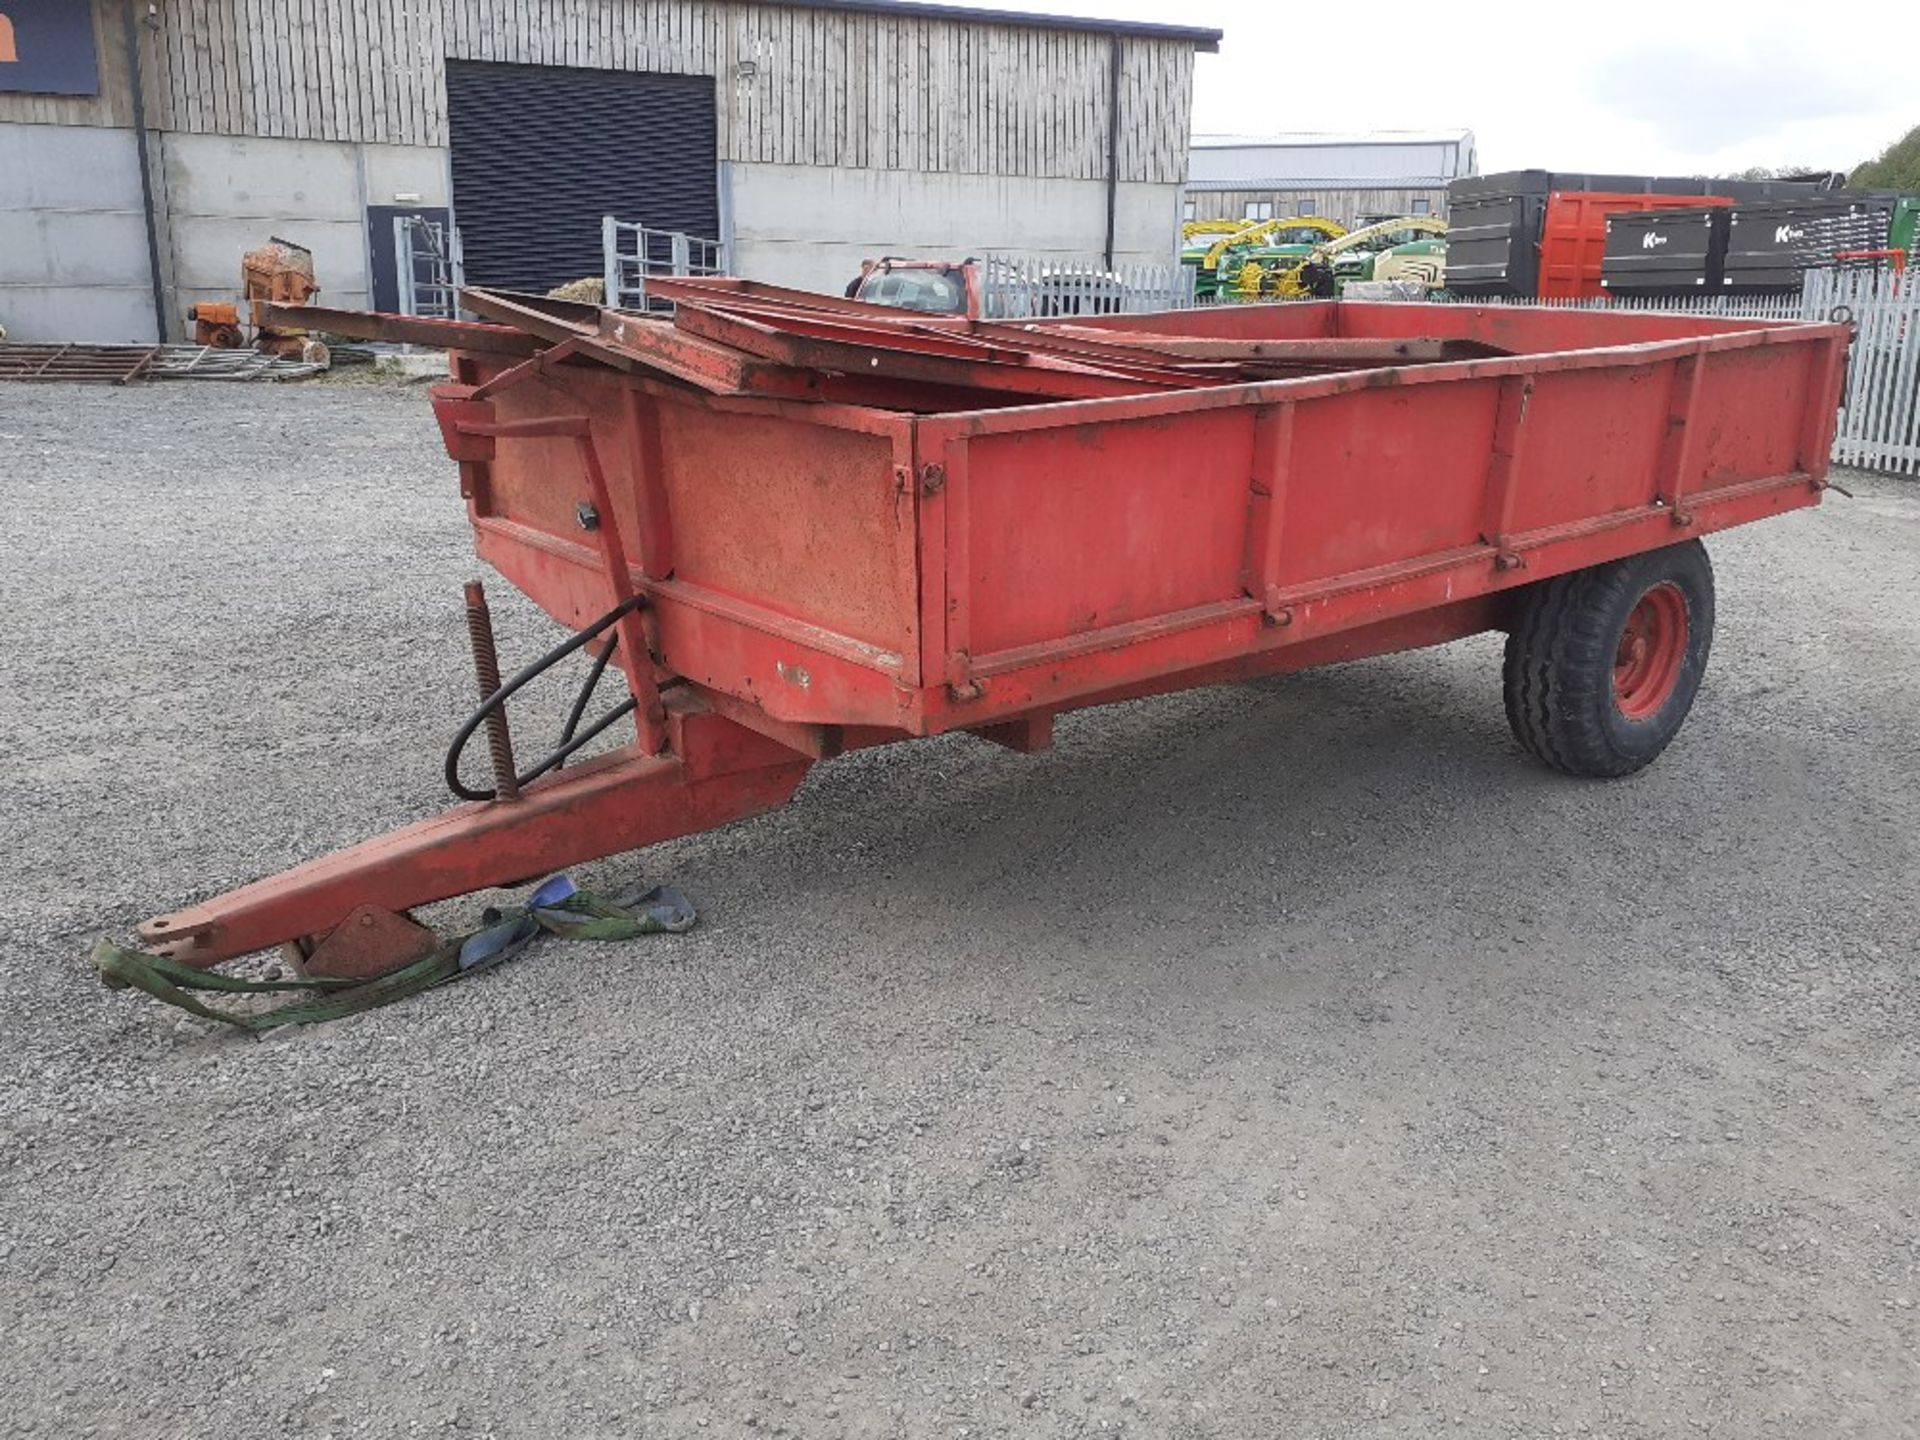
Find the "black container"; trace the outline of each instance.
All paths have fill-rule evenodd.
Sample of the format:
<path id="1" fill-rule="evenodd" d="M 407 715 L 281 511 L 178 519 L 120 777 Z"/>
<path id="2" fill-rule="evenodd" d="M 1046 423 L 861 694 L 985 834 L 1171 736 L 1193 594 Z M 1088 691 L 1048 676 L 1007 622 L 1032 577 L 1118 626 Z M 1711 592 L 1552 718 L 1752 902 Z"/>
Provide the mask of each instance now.
<path id="1" fill-rule="evenodd" d="M 1887 245 L 1894 205 L 1893 197 L 1832 192 L 1816 197 L 1735 205 L 1730 215 L 1721 284 L 1724 291 L 1762 292 L 1799 290 L 1806 269 L 1834 264 L 1839 253 L 1881 249 Z"/>
<path id="2" fill-rule="evenodd" d="M 1636 194 L 1691 195 L 1721 197 L 1740 201 L 1809 198 L 1825 193 L 1817 185 L 1803 181 L 1752 181 L 1716 179 L 1709 177 L 1664 177 L 1525 170 L 1456 179 L 1449 184 L 1449 204 L 1456 199 L 1493 195 L 1540 194 L 1567 191 Z"/>
<path id="3" fill-rule="evenodd" d="M 1728 232 L 1729 207 L 1706 207 L 1618 213 L 1608 217 L 1601 283 L 1609 293 L 1628 295 L 1677 295 L 1709 293 L 1720 286 Z"/>
<path id="4" fill-rule="evenodd" d="M 1548 199 L 1555 191 L 1716 196 L 1745 201 L 1815 196 L 1819 189 L 1812 183 L 1779 181 L 1725 181 L 1696 177 L 1657 177 L 1526 170 L 1455 179 L 1448 186 L 1447 288 L 1457 294 L 1532 297 L 1538 293 L 1541 232 Z"/>
<path id="5" fill-rule="evenodd" d="M 1449 200 L 1446 269 L 1446 287 L 1454 293 L 1529 296 L 1536 293 L 1539 261 L 1538 244 L 1546 193 L 1488 194 Z"/>

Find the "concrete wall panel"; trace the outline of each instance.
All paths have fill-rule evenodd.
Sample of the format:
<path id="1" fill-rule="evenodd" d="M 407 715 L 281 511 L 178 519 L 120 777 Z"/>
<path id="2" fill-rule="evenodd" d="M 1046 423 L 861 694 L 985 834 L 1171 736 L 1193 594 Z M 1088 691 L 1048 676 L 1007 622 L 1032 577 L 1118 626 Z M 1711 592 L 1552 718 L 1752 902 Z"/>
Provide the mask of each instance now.
<path id="1" fill-rule="evenodd" d="M 154 324 L 135 140 L 132 131 L 49 124 L 0 124 L 0 324 L 15 341 L 87 340 L 117 342 L 154 339 Z"/>
<path id="2" fill-rule="evenodd" d="M 52 208 L 73 210 L 138 209 L 141 196 L 133 132 L 92 127 L 0 123 L 0 210 Z"/>
<path id="3" fill-rule="evenodd" d="M 443 208 L 448 205 L 448 150 L 436 147 L 389 145 L 366 145 L 364 149 L 367 201 L 368 205 L 392 205 Z"/>
<path id="4" fill-rule="evenodd" d="M 352 144 L 256 138 L 168 134 L 164 144 L 166 176 L 174 214 L 281 219 L 354 220 L 360 213 L 358 165 Z"/>
<path id="5" fill-rule="evenodd" d="M 150 288 L 141 286 L 25 287 L 0 286 L 0 326 L 5 327 L 8 341 L 120 343 L 154 343 L 154 311 Z"/>
<path id="6" fill-rule="evenodd" d="M 354 145 L 319 141 L 186 135 L 165 136 L 165 169 L 171 201 L 169 228 L 176 305 L 181 311 L 201 301 L 235 300 L 240 294 L 242 256 L 276 235 L 312 249 L 324 304 L 364 308 L 370 296 L 361 191 L 360 160 Z"/>
<path id="7" fill-rule="evenodd" d="M 887 254 L 949 259 L 981 254 L 1098 256 L 1104 248 L 1106 191 L 1102 182 L 959 174 L 735 164 L 731 167 L 735 267 L 747 277 L 822 291 L 840 291 L 858 271 L 860 260 Z M 1172 254 L 1179 186 L 1129 183 L 1120 185 L 1116 199 L 1116 262 L 1169 263 Z"/>
<path id="8" fill-rule="evenodd" d="M 271 225 L 252 219 L 183 215 L 176 212 L 172 220 L 175 273 L 184 306 L 203 300 L 239 298 L 242 255 L 267 241 L 270 232 L 305 246 L 313 252 L 316 275 L 322 288 L 321 303 L 337 306 L 363 305 L 368 292 L 362 224 L 357 221 L 274 220 Z"/>
<path id="9" fill-rule="evenodd" d="M 147 255 L 144 223 L 137 213 L 52 210 L 0 210 L 0 287 L 37 286 L 146 285 Z"/>
<path id="10" fill-rule="evenodd" d="M 1116 247 L 1122 253 L 1115 257 L 1128 263 L 1174 263 L 1178 248 L 1181 187 L 1174 185 L 1121 184 L 1116 192 Z"/>

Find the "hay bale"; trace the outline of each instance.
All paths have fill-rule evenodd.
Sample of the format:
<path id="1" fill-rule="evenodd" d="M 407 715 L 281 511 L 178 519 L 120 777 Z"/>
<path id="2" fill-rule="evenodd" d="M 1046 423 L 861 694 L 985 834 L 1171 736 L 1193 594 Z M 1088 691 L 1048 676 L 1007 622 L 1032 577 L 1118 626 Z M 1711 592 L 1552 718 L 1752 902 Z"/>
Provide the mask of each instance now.
<path id="1" fill-rule="evenodd" d="M 547 298 L 551 298 L 582 303 L 605 304 L 603 277 L 594 276 L 580 279 L 560 285 L 547 292 Z"/>

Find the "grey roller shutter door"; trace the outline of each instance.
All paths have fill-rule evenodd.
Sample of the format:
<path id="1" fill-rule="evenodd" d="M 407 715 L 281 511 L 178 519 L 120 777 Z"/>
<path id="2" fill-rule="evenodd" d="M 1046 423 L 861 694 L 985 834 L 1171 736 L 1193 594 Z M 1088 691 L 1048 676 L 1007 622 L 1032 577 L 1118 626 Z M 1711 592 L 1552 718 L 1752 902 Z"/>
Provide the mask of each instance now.
<path id="1" fill-rule="evenodd" d="M 462 238 L 467 279 L 471 284 L 535 291 L 602 273 L 601 220 L 604 215 L 712 239 L 719 236 L 715 94 L 713 78 L 450 60 L 446 64 L 454 203 Z"/>

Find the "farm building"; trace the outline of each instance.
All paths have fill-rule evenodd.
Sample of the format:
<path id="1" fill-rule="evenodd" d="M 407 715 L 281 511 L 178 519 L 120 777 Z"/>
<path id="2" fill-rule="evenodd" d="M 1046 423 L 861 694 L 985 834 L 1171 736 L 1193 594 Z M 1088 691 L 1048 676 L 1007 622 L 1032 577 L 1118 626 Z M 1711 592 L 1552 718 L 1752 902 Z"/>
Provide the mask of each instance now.
<path id="1" fill-rule="evenodd" d="M 1193 139 L 1183 219 L 1272 219 L 1295 215 L 1320 215 L 1351 227 L 1371 217 L 1445 213 L 1448 182 L 1479 173 L 1473 132 L 1460 130 L 1280 134 L 1266 137 L 1203 135 Z"/>
<path id="2" fill-rule="evenodd" d="M 871 0 L 307 0 L 297 8 L 270 0 L 0 0 L 12 43 L 0 55 L 0 321 L 15 339 L 152 340 L 162 326 L 177 339 L 190 304 L 235 298 L 242 252 L 278 235 L 312 249 L 325 304 L 392 307 L 396 293 L 395 218 L 416 215 L 457 225 L 469 282 L 533 290 L 602 273 L 602 217 L 723 242 L 737 274 L 838 292 L 865 258 L 885 253 L 1109 256 L 1114 263 L 1167 261 L 1186 171 L 1194 52 L 1218 48 L 1219 31 Z"/>

